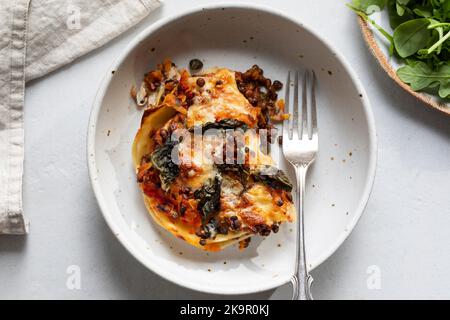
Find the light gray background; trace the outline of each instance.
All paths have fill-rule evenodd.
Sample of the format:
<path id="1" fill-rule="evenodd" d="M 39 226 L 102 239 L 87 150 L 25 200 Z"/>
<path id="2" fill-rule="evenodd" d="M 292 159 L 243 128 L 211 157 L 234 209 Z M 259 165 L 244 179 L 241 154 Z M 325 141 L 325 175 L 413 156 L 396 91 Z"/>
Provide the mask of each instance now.
<path id="1" fill-rule="evenodd" d="M 426 107 L 398 88 L 377 65 L 365 46 L 354 16 L 344 5 L 344 0 L 251 1 L 273 6 L 288 13 L 320 33 L 352 63 L 368 92 L 374 110 L 379 142 L 378 169 L 373 192 L 365 213 L 351 236 L 333 256 L 313 272 L 315 280 L 313 292 L 316 299 L 329 299 L 450 298 L 450 118 Z M 140 265 L 121 245 L 111 233 L 99 212 L 89 181 L 86 163 L 86 137 L 88 118 L 95 93 L 106 70 L 127 42 L 145 27 L 158 19 L 212 1 L 190 0 L 165 0 L 162 8 L 153 13 L 140 25 L 112 43 L 67 67 L 28 85 L 25 108 L 26 152 L 24 187 L 24 206 L 27 216 L 31 221 L 31 233 L 25 237 L 0 237 L 0 298 L 63 299 L 135 299 L 230 298 L 199 293 L 179 287 L 160 278 Z M 70 290 L 66 288 L 67 268 L 77 264 L 81 270 L 81 290 Z M 237 298 L 282 299 L 290 297 L 289 285 L 273 291 Z M 367 286 L 369 266 L 377 266 L 381 277 L 381 289 L 374 290 Z"/>

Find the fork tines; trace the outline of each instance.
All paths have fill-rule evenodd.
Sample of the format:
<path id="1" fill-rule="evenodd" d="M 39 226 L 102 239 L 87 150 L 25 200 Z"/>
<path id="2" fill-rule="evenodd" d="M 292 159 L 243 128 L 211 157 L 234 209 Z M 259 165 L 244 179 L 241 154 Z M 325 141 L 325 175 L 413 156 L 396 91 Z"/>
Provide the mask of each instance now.
<path id="1" fill-rule="evenodd" d="M 305 70 L 302 75 L 298 71 L 294 73 L 289 70 L 286 85 L 286 95 L 285 100 L 290 116 L 289 120 L 284 121 L 283 126 L 283 136 L 289 139 L 313 139 L 315 134 L 317 136 L 317 122 L 316 99 L 315 95 L 316 79 L 314 71 Z M 300 103 L 302 107 L 301 113 L 299 113 L 299 107 Z M 299 80 L 302 76 L 302 82 L 300 85 Z M 301 98 L 299 92 L 301 89 Z"/>

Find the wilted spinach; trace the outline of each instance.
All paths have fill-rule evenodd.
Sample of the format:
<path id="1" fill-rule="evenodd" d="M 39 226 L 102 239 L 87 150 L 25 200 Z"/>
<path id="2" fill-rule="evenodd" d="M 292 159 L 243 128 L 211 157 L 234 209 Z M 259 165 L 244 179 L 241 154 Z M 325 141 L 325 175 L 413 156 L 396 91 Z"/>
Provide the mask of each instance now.
<path id="1" fill-rule="evenodd" d="M 285 190 L 289 192 L 292 191 L 293 186 L 286 174 L 282 171 L 272 166 L 265 166 L 257 170 L 250 170 L 247 165 L 241 164 L 220 164 L 222 165 L 217 165 L 220 172 L 234 172 L 239 176 L 245 189 L 249 177 L 252 177 L 254 181 L 262 182 L 263 183 L 274 189 L 281 189 Z"/>
<path id="2" fill-rule="evenodd" d="M 161 186 L 163 190 L 167 191 L 173 181 L 179 174 L 179 167 L 172 160 L 172 151 L 174 147 L 178 144 L 178 141 L 167 141 L 164 145 L 157 147 L 151 156 L 151 161 L 153 166 L 159 171 L 159 175 L 161 182 Z"/>
<path id="3" fill-rule="evenodd" d="M 225 130 L 230 129 L 241 129 L 245 132 L 248 128 L 247 124 L 241 121 L 234 119 L 223 119 L 217 122 L 209 122 L 202 125 L 202 131 L 204 132 L 210 129 L 216 129 L 220 130 L 221 129 Z M 195 127 L 190 130 L 193 131 Z"/>
<path id="4" fill-rule="evenodd" d="M 198 200 L 198 210 L 202 216 L 202 221 L 203 225 L 207 224 L 211 219 L 216 214 L 220 211 L 220 203 L 221 187 L 222 179 L 218 174 L 214 179 L 211 179 L 204 185 L 199 189 L 194 192 L 194 197 Z"/>
<path id="5" fill-rule="evenodd" d="M 441 98 L 450 98 L 450 7 L 450 0 L 353 0 L 348 6 L 364 19 L 373 25 L 386 37 L 391 44 L 390 52 L 405 61 L 406 65 L 400 68 L 397 72 L 400 79 L 411 86 L 414 91 L 436 89 Z M 391 26 L 394 30 L 393 36 L 374 22 L 369 16 L 378 9 L 388 11 Z"/>
<path id="6" fill-rule="evenodd" d="M 285 190 L 289 192 L 292 191 L 293 186 L 286 174 L 283 171 L 273 167 L 266 167 L 262 170 L 257 171 L 252 173 L 253 179 L 263 183 L 274 189 L 280 189 Z"/>
<path id="7" fill-rule="evenodd" d="M 231 172 L 238 176 L 241 183 L 245 191 L 247 184 L 248 180 L 250 176 L 250 172 L 249 167 L 243 164 L 230 164 L 224 163 L 222 164 L 216 164 L 216 165 L 218 169 L 221 173 L 229 173 Z"/>

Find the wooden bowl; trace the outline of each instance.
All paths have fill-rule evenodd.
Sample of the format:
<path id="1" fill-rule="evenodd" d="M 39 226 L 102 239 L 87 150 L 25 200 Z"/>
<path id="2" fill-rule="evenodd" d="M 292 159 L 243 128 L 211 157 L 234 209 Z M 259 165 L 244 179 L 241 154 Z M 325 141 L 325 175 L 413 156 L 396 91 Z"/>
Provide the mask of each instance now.
<path id="1" fill-rule="evenodd" d="M 426 93 L 418 92 L 413 91 L 408 84 L 406 84 L 397 76 L 396 69 L 389 63 L 388 59 L 381 49 L 376 40 L 372 30 L 369 26 L 367 22 L 360 17 L 358 17 L 359 24 L 361 28 L 364 38 L 370 50 L 377 60 L 381 66 L 386 72 L 399 86 L 419 100 L 423 102 L 428 106 L 436 109 L 440 111 L 445 114 L 450 116 L 450 103 L 441 101 L 435 96 Z"/>

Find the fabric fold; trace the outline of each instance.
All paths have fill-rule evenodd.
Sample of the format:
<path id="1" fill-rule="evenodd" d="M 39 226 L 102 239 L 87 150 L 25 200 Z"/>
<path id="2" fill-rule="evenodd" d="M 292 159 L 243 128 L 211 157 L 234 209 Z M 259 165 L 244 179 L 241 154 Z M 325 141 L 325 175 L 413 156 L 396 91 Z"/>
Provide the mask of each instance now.
<path id="1" fill-rule="evenodd" d="M 25 83 L 25 74 L 24 69 L 26 53 L 27 20 L 30 0 L 16 0 L 2 6 L 1 16 L 9 18 L 5 20 L 1 27 L 0 64 L 0 156 L 1 163 L 0 176 L 0 234 L 23 234 L 27 232 L 27 225 L 22 213 L 22 188 L 24 141 L 23 118 L 23 110 Z"/>
<path id="2" fill-rule="evenodd" d="M 15 0 L 2 2 L 0 6 L 0 234 L 26 234 L 28 227 L 23 215 L 22 198 L 22 185 L 24 149 L 23 109 L 25 92 L 25 82 L 42 76 L 105 44 L 139 22 L 160 5 L 157 0 L 74 0 L 70 1 L 50 0 Z"/>

